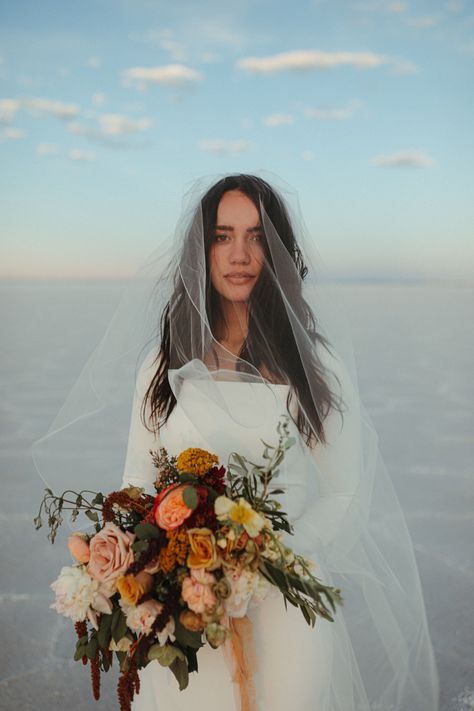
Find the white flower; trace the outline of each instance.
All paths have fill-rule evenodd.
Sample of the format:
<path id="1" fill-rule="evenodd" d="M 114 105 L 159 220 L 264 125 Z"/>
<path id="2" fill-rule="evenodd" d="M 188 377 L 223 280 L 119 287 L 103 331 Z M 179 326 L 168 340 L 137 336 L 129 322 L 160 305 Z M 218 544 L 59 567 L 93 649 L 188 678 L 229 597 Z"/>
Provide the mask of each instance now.
<path id="1" fill-rule="evenodd" d="M 138 634 L 149 634 L 156 618 L 161 612 L 163 607 L 162 604 L 155 600 L 149 600 L 136 606 L 126 602 L 121 597 L 119 604 L 125 614 L 128 627 L 134 632 Z"/>
<path id="2" fill-rule="evenodd" d="M 175 622 L 172 616 L 168 622 L 165 627 L 161 631 L 156 634 L 159 644 L 163 646 L 169 639 L 172 643 L 176 639 L 174 634 L 175 630 Z"/>
<path id="3" fill-rule="evenodd" d="M 220 496 L 215 499 L 214 505 L 216 516 L 221 521 L 228 519 L 243 526 L 248 535 L 253 538 L 257 536 L 265 524 L 265 518 L 252 509 L 248 501 L 241 497 L 235 501 L 224 496 Z"/>
<path id="4" fill-rule="evenodd" d="M 59 613 L 75 621 L 84 621 L 88 615 L 89 609 L 99 589 L 99 582 L 91 578 L 82 564 L 77 566 L 65 566 L 61 569 L 59 577 L 50 586 L 54 591 L 56 595 L 56 601 L 49 607 L 54 609 Z"/>
<path id="5" fill-rule="evenodd" d="M 231 593 L 229 597 L 223 601 L 223 605 L 226 612 L 230 617 L 244 617 L 250 602 L 252 606 L 263 601 L 267 595 L 272 585 L 257 572 L 253 572 L 249 570 L 242 571 L 235 571 L 231 574 L 226 575 L 231 587 Z"/>

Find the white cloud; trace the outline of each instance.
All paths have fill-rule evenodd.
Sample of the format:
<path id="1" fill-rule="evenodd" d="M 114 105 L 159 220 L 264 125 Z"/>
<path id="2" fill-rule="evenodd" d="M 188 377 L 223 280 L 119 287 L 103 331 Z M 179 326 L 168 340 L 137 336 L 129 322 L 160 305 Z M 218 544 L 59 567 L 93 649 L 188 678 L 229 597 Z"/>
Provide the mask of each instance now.
<path id="1" fill-rule="evenodd" d="M 24 138 L 25 134 L 23 130 L 16 127 L 8 126 L 1 131 L 0 136 L 2 140 L 16 140 Z"/>
<path id="2" fill-rule="evenodd" d="M 93 69 L 97 69 L 101 66 L 102 62 L 101 58 L 97 56 L 92 56 L 88 58 L 87 63 L 86 63 L 89 68 Z"/>
<path id="3" fill-rule="evenodd" d="M 35 98 L 25 99 L 23 103 L 29 109 L 35 113 L 39 113 L 51 115 L 63 120 L 69 120 L 75 118 L 80 112 L 80 107 L 75 104 L 66 104 L 62 102 L 37 97 Z"/>
<path id="4" fill-rule="evenodd" d="M 272 128 L 291 124 L 294 122 L 294 118 L 292 115 L 283 113 L 278 113 L 267 116 L 264 120 L 265 125 Z"/>
<path id="5" fill-rule="evenodd" d="M 129 38 L 133 41 L 154 45 L 167 52 L 174 61 L 181 62 L 186 60 L 187 56 L 187 49 L 183 43 L 175 39 L 174 32 L 168 28 L 166 29 L 150 29 L 143 32 L 136 32 L 130 33 Z"/>
<path id="6" fill-rule="evenodd" d="M 424 16 L 407 18 L 406 21 L 409 25 L 420 29 L 424 29 L 432 27 L 438 24 L 441 19 L 441 15 L 430 15 L 428 16 Z"/>
<path id="7" fill-rule="evenodd" d="M 203 51 L 198 54 L 198 58 L 200 62 L 207 63 L 215 63 L 219 61 L 219 56 L 217 53 L 209 51 Z"/>
<path id="8" fill-rule="evenodd" d="M 235 65 L 240 69 L 246 70 L 253 73 L 266 74 L 279 72 L 287 70 L 295 71 L 312 70 L 310 69 L 323 70 L 331 69 L 340 66 L 352 66 L 362 69 L 374 68 L 391 62 L 390 58 L 371 52 L 332 52 L 313 50 L 297 50 L 259 58 L 250 57 L 239 60 Z"/>
<path id="9" fill-rule="evenodd" d="M 185 61 L 187 57 L 186 49 L 184 45 L 172 39 L 168 38 L 164 38 L 161 42 L 160 45 L 162 49 L 168 52 L 173 60 L 179 62 Z"/>
<path id="10" fill-rule="evenodd" d="M 324 107 L 306 108 L 304 113 L 306 117 L 323 120 L 345 120 L 353 116 L 360 102 L 353 102 L 349 106 L 341 108 L 328 108 Z"/>
<path id="11" fill-rule="evenodd" d="M 102 92 L 97 92 L 93 94 L 92 99 L 92 103 L 96 106 L 101 106 L 105 103 L 106 99 L 105 94 Z"/>
<path id="12" fill-rule="evenodd" d="M 200 141 L 199 146 L 202 151 L 218 154 L 236 154 L 241 153 L 249 149 L 250 143 L 245 140 L 237 140 L 209 139 Z"/>
<path id="13" fill-rule="evenodd" d="M 459 0 L 451 0 L 446 3 L 446 7 L 448 11 L 455 13 L 461 12 L 462 11 L 464 6 L 462 2 Z"/>
<path id="14" fill-rule="evenodd" d="M 9 123 L 14 119 L 21 106 L 21 102 L 17 99 L 10 99 L 0 99 L 0 122 Z"/>
<path id="15" fill-rule="evenodd" d="M 408 8 L 407 4 L 403 2 L 393 2 L 387 7 L 388 11 L 392 13 L 399 14 L 406 12 Z"/>
<path id="16" fill-rule="evenodd" d="M 112 146 L 124 145 L 115 140 L 123 136 L 144 132 L 152 127 L 152 120 L 146 117 L 134 119 L 118 114 L 103 114 L 98 116 L 96 124 L 90 124 L 78 122 L 70 122 L 67 127 L 69 132 L 83 137 L 89 140 Z"/>
<path id="17" fill-rule="evenodd" d="M 312 151 L 308 150 L 305 150 L 301 155 L 303 160 L 306 161 L 311 161 L 314 159 L 314 155 Z"/>
<path id="18" fill-rule="evenodd" d="M 89 150 L 77 149 L 72 149 L 69 153 L 69 158 L 74 161 L 81 161 L 90 162 L 95 161 L 96 157 L 95 152 Z"/>
<path id="19" fill-rule="evenodd" d="M 100 125 L 100 129 L 103 135 L 114 136 L 141 132 L 147 130 L 151 127 L 152 121 L 148 118 L 146 118 L 135 120 L 122 115 L 114 114 L 106 114 L 99 116 L 98 120 Z"/>
<path id="20" fill-rule="evenodd" d="M 392 68 L 392 72 L 395 74 L 404 75 L 414 74 L 418 73 L 418 67 L 412 62 L 405 60 L 394 61 Z"/>
<path id="21" fill-rule="evenodd" d="M 199 72 L 181 64 L 171 64 L 155 67 L 134 67 L 126 70 L 123 75 L 125 86 L 134 86 L 139 89 L 145 89 L 151 84 L 159 84 L 167 86 L 180 87 L 191 85 L 201 80 L 202 76 Z"/>
<path id="22" fill-rule="evenodd" d="M 430 167 L 434 162 L 432 158 L 418 151 L 405 151 L 386 155 L 378 155 L 371 160 L 372 164 L 381 167 L 406 167 L 415 168 Z"/>
<path id="23" fill-rule="evenodd" d="M 43 143 L 37 144 L 36 151 L 37 155 L 42 156 L 56 154 L 59 152 L 58 146 L 55 144 Z"/>

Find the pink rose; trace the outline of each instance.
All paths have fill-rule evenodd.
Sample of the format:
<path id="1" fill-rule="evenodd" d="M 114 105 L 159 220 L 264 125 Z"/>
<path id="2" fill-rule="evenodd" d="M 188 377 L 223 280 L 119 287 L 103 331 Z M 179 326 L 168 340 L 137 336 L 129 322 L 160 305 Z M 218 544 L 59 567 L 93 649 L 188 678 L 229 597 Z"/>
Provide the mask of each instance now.
<path id="1" fill-rule="evenodd" d="M 90 556 L 88 537 L 78 531 L 69 536 L 68 541 L 68 548 L 75 559 L 82 564 L 88 563 Z"/>
<path id="2" fill-rule="evenodd" d="M 182 595 L 183 599 L 187 604 L 190 610 L 198 614 L 203 613 L 208 608 L 212 607 L 218 600 L 210 587 L 215 584 L 216 580 L 214 576 L 203 569 L 191 569 L 191 575 L 185 578 L 182 585 Z"/>
<path id="3" fill-rule="evenodd" d="M 90 576 L 102 583 L 115 582 L 117 578 L 125 574 L 126 570 L 134 561 L 134 556 L 131 546 L 135 539 L 136 535 L 129 532 L 124 532 L 112 522 L 107 522 L 104 526 L 102 530 L 95 534 L 90 541 L 90 557 L 88 567 L 88 572 Z"/>

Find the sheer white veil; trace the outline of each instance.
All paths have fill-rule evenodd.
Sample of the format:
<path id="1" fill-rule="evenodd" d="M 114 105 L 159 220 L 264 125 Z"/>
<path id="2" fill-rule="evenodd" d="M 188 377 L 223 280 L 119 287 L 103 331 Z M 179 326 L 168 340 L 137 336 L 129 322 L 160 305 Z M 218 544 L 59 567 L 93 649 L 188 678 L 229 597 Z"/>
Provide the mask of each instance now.
<path id="1" fill-rule="evenodd" d="M 335 614 L 333 668 L 328 684 L 327 705 L 318 711 L 438 711 L 438 677 L 426 619 L 423 596 L 412 543 L 403 512 L 379 450 L 377 432 L 360 398 L 351 333 L 337 289 L 332 288 L 326 267 L 304 225 L 295 195 L 281 180 L 260 171 L 256 176 L 212 176 L 194 182 L 184 197 L 182 212 L 174 234 L 153 252 L 131 280 L 99 344 L 95 348 L 46 434 L 33 444 L 33 458 L 42 480 L 58 495 L 66 489 L 108 492 L 119 488 L 126 453 L 132 403 L 140 374 L 149 373 L 150 395 L 159 393 L 169 406 L 178 401 L 198 428 L 207 428 L 209 423 L 199 422 L 180 394 L 185 383 L 198 383 L 202 396 L 240 424 L 258 431 L 261 424 L 251 405 L 244 411 L 231 411 L 217 384 L 217 380 L 290 384 L 288 410 L 304 446 L 307 487 L 305 512 L 294 523 L 293 548 L 318 560 L 329 584 L 340 587 L 345 601 Z M 209 278 L 209 246 L 214 238 L 216 199 L 226 191 L 240 185 L 245 185 L 260 215 L 260 242 L 263 246 L 262 270 L 249 302 L 249 336 L 238 356 L 219 345 L 215 327 L 220 323 L 218 302 Z M 291 471 L 285 470 L 281 484 L 291 486 Z M 156 412 L 155 425 L 166 418 L 166 408 Z M 158 358 L 162 338 L 169 359 Z M 70 528 L 85 528 L 85 522 L 79 516 Z M 143 409 L 151 415 L 150 398 Z"/>

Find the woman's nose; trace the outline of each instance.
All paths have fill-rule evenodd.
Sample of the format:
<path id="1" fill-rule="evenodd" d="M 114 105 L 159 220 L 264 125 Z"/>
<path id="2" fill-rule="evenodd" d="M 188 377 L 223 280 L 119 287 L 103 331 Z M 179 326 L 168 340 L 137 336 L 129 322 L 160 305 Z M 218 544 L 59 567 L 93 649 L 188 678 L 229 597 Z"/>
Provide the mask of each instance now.
<path id="1" fill-rule="evenodd" d="M 238 237 L 233 240 L 231 249 L 230 254 L 230 258 L 231 262 L 246 263 L 250 262 L 250 251 L 249 246 L 244 239 Z"/>

